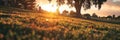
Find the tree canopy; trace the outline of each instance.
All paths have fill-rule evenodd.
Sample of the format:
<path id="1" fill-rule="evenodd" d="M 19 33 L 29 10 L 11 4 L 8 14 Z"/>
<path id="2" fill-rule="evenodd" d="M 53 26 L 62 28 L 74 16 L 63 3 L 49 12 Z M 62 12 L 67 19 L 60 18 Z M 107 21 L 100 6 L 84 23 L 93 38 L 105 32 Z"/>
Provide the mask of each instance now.
<path id="1" fill-rule="evenodd" d="M 83 6 L 84 10 L 90 9 L 91 7 L 91 6 L 95 5 L 96 8 L 101 9 L 102 4 L 108 0 L 58 0 L 56 1 L 59 6 L 64 5 L 62 4 L 66 4 L 70 6 L 71 7 L 75 7 L 76 8 L 76 12 L 78 16 L 81 15 L 81 9 Z M 66 1 L 67 1 L 67 2 L 66 3 Z"/>
<path id="2" fill-rule="evenodd" d="M 75 3 L 79 2 L 78 3 L 80 4 L 77 5 L 80 5 L 81 4 L 84 9 L 90 9 L 92 5 L 96 5 L 94 6 L 99 8 L 97 9 L 100 9 L 102 4 L 108 0 L 57 0 L 56 3 L 57 1 L 58 5 L 68 4 L 69 5 L 72 7 L 75 7 Z M 65 2 L 66 1 L 68 2 Z"/>
<path id="3" fill-rule="evenodd" d="M 30 9 L 30 10 L 34 8 L 35 6 L 35 0 L 0 0 L 1 5 L 0 3 L 0 5 L 5 6 L 6 6 L 9 7 L 7 6 L 13 7 L 26 9 Z"/>

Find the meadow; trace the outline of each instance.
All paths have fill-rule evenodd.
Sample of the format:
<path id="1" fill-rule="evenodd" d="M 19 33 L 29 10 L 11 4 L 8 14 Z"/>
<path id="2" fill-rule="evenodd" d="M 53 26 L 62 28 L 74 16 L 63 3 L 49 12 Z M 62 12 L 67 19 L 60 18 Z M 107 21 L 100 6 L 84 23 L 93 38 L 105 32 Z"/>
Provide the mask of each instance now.
<path id="1" fill-rule="evenodd" d="M 89 20 L 81 19 L 82 18 L 77 18 L 67 17 L 59 15 L 55 15 L 54 13 L 41 13 L 27 12 L 11 13 L 4 13 L 0 12 L 0 40 L 120 40 L 120 24 L 114 24 L 102 22 L 93 21 Z"/>

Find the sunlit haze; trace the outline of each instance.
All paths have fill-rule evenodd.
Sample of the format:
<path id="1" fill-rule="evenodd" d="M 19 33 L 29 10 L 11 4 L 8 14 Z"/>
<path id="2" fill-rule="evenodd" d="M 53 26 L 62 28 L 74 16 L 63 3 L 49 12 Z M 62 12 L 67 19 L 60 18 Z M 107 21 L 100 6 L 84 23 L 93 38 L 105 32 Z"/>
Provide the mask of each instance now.
<path id="1" fill-rule="evenodd" d="M 71 10 L 75 11 L 75 8 L 71 7 L 71 8 L 67 5 L 58 6 L 60 7 L 58 8 L 58 7 L 55 1 L 55 0 L 50 3 L 46 0 L 37 0 L 36 3 L 37 1 L 37 5 L 41 6 L 42 9 L 50 12 L 56 12 L 57 9 L 59 9 L 60 13 L 61 13 L 65 10 L 67 10 L 69 13 Z"/>
<path id="2" fill-rule="evenodd" d="M 89 10 L 83 10 L 83 7 L 81 12 L 82 12 L 82 14 L 89 13 L 89 14 L 92 14 L 92 13 L 97 13 L 97 15 L 99 15 L 99 16 L 108 16 L 108 15 L 113 15 L 114 14 L 117 15 L 117 16 L 120 15 L 119 13 L 120 13 L 119 9 L 120 10 L 120 5 L 117 5 L 117 4 L 120 4 L 119 2 L 120 2 L 120 1 L 117 1 L 117 0 L 109 0 L 105 4 L 103 4 L 101 10 L 99 10 L 96 8 L 94 6 L 90 9 Z M 56 12 L 57 9 L 58 9 L 57 3 L 56 3 L 56 0 L 52 0 L 50 4 L 48 0 L 36 0 L 37 5 L 41 6 L 42 9 L 50 12 Z M 75 11 L 75 8 L 71 8 L 68 5 L 63 5 L 59 7 L 59 10 L 61 14 L 64 10 L 66 10 L 70 12 L 72 10 Z M 115 6 L 114 6 L 115 5 Z M 117 5 L 117 6 L 116 5 Z"/>
<path id="3" fill-rule="evenodd" d="M 47 5 L 43 5 L 41 6 L 43 10 L 45 10 L 51 12 L 55 12 L 57 8 L 57 6 L 56 5 L 48 4 Z"/>

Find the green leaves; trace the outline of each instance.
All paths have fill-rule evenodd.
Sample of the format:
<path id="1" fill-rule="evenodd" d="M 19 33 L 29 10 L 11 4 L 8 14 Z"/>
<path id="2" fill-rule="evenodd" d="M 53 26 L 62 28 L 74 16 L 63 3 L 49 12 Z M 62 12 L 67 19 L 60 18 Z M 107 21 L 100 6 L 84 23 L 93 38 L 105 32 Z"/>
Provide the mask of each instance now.
<path id="1" fill-rule="evenodd" d="M 101 9 L 102 4 L 108 0 L 92 0 L 92 4 L 96 6 L 94 7 L 98 7 L 98 9 Z"/>
<path id="2" fill-rule="evenodd" d="M 80 3 L 84 9 L 85 10 L 90 9 L 92 5 L 96 5 L 94 6 L 99 8 L 97 9 L 101 9 L 102 4 L 108 0 L 57 0 L 58 5 L 68 4 L 69 5 L 73 7 L 75 7 L 75 3 L 79 2 L 77 3 L 79 3 L 78 6 L 80 6 Z M 64 2 L 67 1 L 67 3 Z"/>

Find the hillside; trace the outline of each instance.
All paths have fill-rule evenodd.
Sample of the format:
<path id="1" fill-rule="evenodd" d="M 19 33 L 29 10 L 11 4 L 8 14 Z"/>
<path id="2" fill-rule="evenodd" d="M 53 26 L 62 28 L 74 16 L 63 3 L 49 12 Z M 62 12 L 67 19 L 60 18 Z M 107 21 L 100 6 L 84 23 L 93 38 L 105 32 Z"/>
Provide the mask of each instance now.
<path id="1" fill-rule="evenodd" d="M 120 40 L 120 24 L 113 24 L 109 23 L 101 22 L 86 20 L 79 18 L 74 18 L 68 17 L 57 15 L 56 15 L 53 13 L 46 13 L 48 12 L 44 13 L 46 12 L 42 13 L 36 13 L 28 11 L 27 12 L 23 11 L 24 12 L 20 11 L 18 9 L 14 9 L 11 11 L 16 11 L 14 12 L 16 13 L 10 12 L 8 11 L 12 9 L 3 10 L 3 8 L 0 8 L 0 12 L 1 10 L 0 15 L 0 40 Z M 3 13 L 3 11 L 7 11 L 7 13 Z M 17 10 L 18 10 L 17 12 L 16 10 Z"/>

